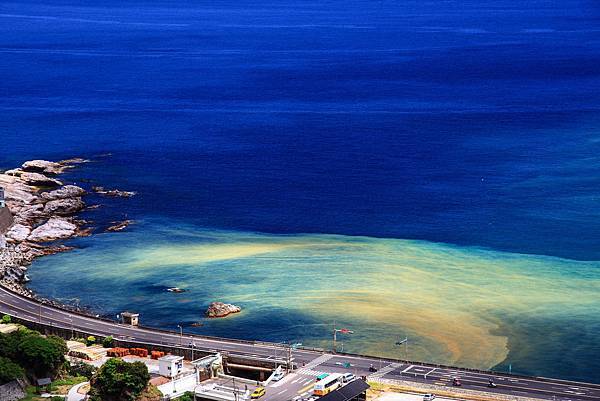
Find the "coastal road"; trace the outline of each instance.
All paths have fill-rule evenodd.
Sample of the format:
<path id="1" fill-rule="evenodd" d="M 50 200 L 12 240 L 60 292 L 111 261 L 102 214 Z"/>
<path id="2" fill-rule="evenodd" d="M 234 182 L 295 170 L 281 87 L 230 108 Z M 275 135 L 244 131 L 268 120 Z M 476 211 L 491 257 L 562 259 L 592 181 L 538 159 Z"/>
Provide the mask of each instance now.
<path id="1" fill-rule="evenodd" d="M 546 399 L 558 401 L 600 401 L 600 384 L 581 383 L 541 378 L 515 376 L 490 372 L 476 372 L 456 368 L 438 367 L 426 364 L 405 362 L 362 356 L 344 354 L 340 355 L 314 350 L 301 349 L 293 351 L 293 357 L 298 369 L 284 378 L 281 382 L 271 385 L 266 398 L 270 401 L 287 401 L 299 396 L 309 395 L 315 376 L 321 373 L 349 372 L 359 376 L 368 376 L 369 380 L 392 384 L 404 381 L 440 386 L 452 390 L 452 377 L 459 377 L 462 383 L 462 388 L 516 396 Z M 180 346 L 187 349 L 192 341 L 197 351 L 220 352 L 249 357 L 276 359 L 286 359 L 284 346 L 271 343 L 242 341 L 213 338 L 155 330 L 125 325 L 78 314 L 50 306 L 44 305 L 0 287 L 0 314 L 8 314 L 27 321 L 86 333 L 101 337 L 110 335 L 117 339 L 139 343 L 174 346 Z M 497 388 L 487 388 L 490 379 L 497 384 Z M 378 372 L 368 371 L 371 364 Z"/>

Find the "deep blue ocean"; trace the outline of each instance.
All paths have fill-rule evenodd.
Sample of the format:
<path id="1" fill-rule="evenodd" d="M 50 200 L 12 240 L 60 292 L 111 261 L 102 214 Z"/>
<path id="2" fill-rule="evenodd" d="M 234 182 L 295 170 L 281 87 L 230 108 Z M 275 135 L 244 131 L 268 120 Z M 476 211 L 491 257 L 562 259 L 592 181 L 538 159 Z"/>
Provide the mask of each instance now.
<path id="1" fill-rule="evenodd" d="M 139 192 L 135 198 L 111 201 L 88 216 L 99 223 L 122 218 L 235 232 L 256 232 L 268 235 L 295 234 L 333 234 L 422 241 L 497 252 L 556 257 L 579 263 L 591 262 L 587 275 L 590 294 L 599 289 L 600 233 L 600 3 L 582 0 L 364 1 L 103 1 L 33 0 L 0 3 L 0 168 L 11 168 L 31 158 L 60 159 L 78 156 L 94 160 L 73 173 L 72 179 Z M 597 381 L 600 375 L 600 350 L 594 338 L 600 326 L 600 303 L 587 303 L 584 313 L 569 317 L 569 306 L 558 303 L 552 319 L 521 314 L 503 318 L 511 349 L 516 371 Z M 31 269 L 32 287 L 47 295 L 86 299 L 86 293 L 35 278 L 51 272 L 68 254 L 42 260 Z M 150 323 L 173 328 L 176 322 L 158 319 Z M 82 248 L 94 249 L 94 237 L 82 241 Z M 582 342 L 566 351 L 564 341 L 576 342 L 579 335 Z M 567 352 L 571 367 L 557 366 Z M 522 345 L 529 334 L 539 346 Z M 554 345 L 547 337 L 548 329 L 556 333 Z M 144 224 L 131 228 L 143 237 Z M 254 337 L 240 328 L 236 336 Z M 115 313 L 121 305 L 113 305 L 106 312 Z M 267 330 L 259 336 L 272 340 Z M 146 288 L 139 282 L 140 297 Z M 436 354 L 422 354 L 435 361 Z M 228 335 L 216 327 L 213 333 Z"/>

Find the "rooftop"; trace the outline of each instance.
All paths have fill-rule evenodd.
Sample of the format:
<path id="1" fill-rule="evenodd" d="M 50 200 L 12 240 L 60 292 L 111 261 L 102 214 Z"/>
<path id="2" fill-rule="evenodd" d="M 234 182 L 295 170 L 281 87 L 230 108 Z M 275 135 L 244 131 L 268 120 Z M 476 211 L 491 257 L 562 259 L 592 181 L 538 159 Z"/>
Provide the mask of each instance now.
<path id="1" fill-rule="evenodd" d="M 183 356 L 171 355 L 166 355 L 158 359 L 160 361 L 164 361 L 175 362 L 183 360 L 184 358 Z"/>

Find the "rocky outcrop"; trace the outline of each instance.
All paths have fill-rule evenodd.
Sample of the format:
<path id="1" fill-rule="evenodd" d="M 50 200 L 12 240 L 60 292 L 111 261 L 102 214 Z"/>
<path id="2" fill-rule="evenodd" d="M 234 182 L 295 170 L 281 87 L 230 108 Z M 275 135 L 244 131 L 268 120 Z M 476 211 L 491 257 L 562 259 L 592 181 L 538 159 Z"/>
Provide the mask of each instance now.
<path id="1" fill-rule="evenodd" d="M 51 215 L 67 216 L 72 215 L 80 211 L 85 208 L 85 204 L 80 197 L 75 198 L 59 199 L 50 201 L 45 204 L 44 209 L 44 213 Z"/>
<path id="2" fill-rule="evenodd" d="M 53 187 L 60 186 L 63 184 L 59 180 L 52 178 L 46 176 L 42 174 L 33 172 L 23 172 L 18 178 L 25 184 L 30 186 L 43 187 Z"/>
<path id="3" fill-rule="evenodd" d="M 56 217 L 52 217 L 47 222 L 33 230 L 27 239 L 33 242 L 45 242 L 68 238 L 74 236 L 78 228 L 77 226 L 67 219 Z"/>
<path id="4" fill-rule="evenodd" d="M 75 198 L 79 198 L 85 195 L 86 191 L 82 188 L 78 186 L 72 185 L 66 185 L 58 189 L 51 191 L 42 193 L 41 195 L 42 199 L 50 201 L 55 200 L 62 199 Z"/>
<path id="5" fill-rule="evenodd" d="M 227 316 L 233 313 L 239 313 L 242 309 L 238 306 L 221 302 L 212 302 L 206 311 L 206 316 L 210 318 L 218 318 Z"/>
<path id="6" fill-rule="evenodd" d="M 27 226 L 20 224 L 14 224 L 11 228 L 5 235 L 8 241 L 12 241 L 21 242 L 26 240 L 29 236 L 31 232 L 31 228 Z"/>
<path id="7" fill-rule="evenodd" d="M 49 174 L 56 175 L 62 173 L 65 167 L 59 163 L 43 160 L 31 160 L 33 161 L 28 161 L 23 164 L 21 169 L 26 172 L 33 172 L 45 174 Z"/>
<path id="8" fill-rule="evenodd" d="M 59 162 L 53 162 L 42 160 L 35 160 L 24 163 L 22 168 L 10 170 L 0 174 L 0 185 L 4 190 L 7 208 L 0 209 L 12 215 L 12 222 L 1 230 L 6 234 L 0 236 L 0 284 L 25 296 L 35 296 L 21 284 L 27 280 L 26 273 L 27 269 L 34 259 L 42 256 L 71 250 L 72 247 L 54 243 L 57 241 L 91 234 L 91 228 L 84 228 L 90 223 L 73 216 L 86 207 L 83 198 L 87 191 L 76 185 L 63 185 L 55 176 L 87 160 L 82 159 L 72 159 Z M 41 300 L 46 303 L 55 304 L 52 300 Z M 117 224 L 124 228 L 124 222 Z"/>

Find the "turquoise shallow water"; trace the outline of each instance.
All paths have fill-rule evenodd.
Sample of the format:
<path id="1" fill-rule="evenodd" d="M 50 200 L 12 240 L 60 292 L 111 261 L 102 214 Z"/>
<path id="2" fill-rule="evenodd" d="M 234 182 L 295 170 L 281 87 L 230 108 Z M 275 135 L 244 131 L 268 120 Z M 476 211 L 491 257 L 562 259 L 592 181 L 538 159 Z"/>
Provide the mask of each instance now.
<path id="1" fill-rule="evenodd" d="M 247 232 L 216 231 L 159 219 L 138 222 L 130 231 L 114 234 L 103 234 L 74 241 L 80 247 L 73 252 L 39 259 L 31 270 L 32 288 L 42 294 L 70 302 L 75 299 L 112 317 L 124 309 L 141 311 L 143 324 L 173 329 L 180 323 L 188 324 L 187 330 L 212 335 L 280 341 L 298 341 L 311 346 L 329 347 L 332 323 L 351 328 L 357 332 L 340 340 L 347 351 L 404 357 L 403 349 L 394 348 L 395 339 L 406 335 L 410 338 L 409 358 L 482 368 L 503 367 L 512 362 L 514 371 L 537 371 L 551 355 L 558 355 L 562 363 L 574 363 L 585 354 L 588 359 L 599 352 L 594 333 L 600 328 L 600 262 L 585 262 L 549 257 L 516 254 L 418 241 L 332 235 L 271 235 Z M 221 320 L 206 320 L 200 329 L 188 325 L 202 320 L 205 308 L 213 299 L 242 305 L 243 313 Z M 578 347 L 564 347 L 558 337 L 568 337 L 577 331 Z M 165 290 L 173 285 L 190 290 L 182 294 L 172 294 Z M 520 343 L 514 356 L 510 349 Z M 548 332 L 550 328 L 560 327 L 560 331 Z"/>

